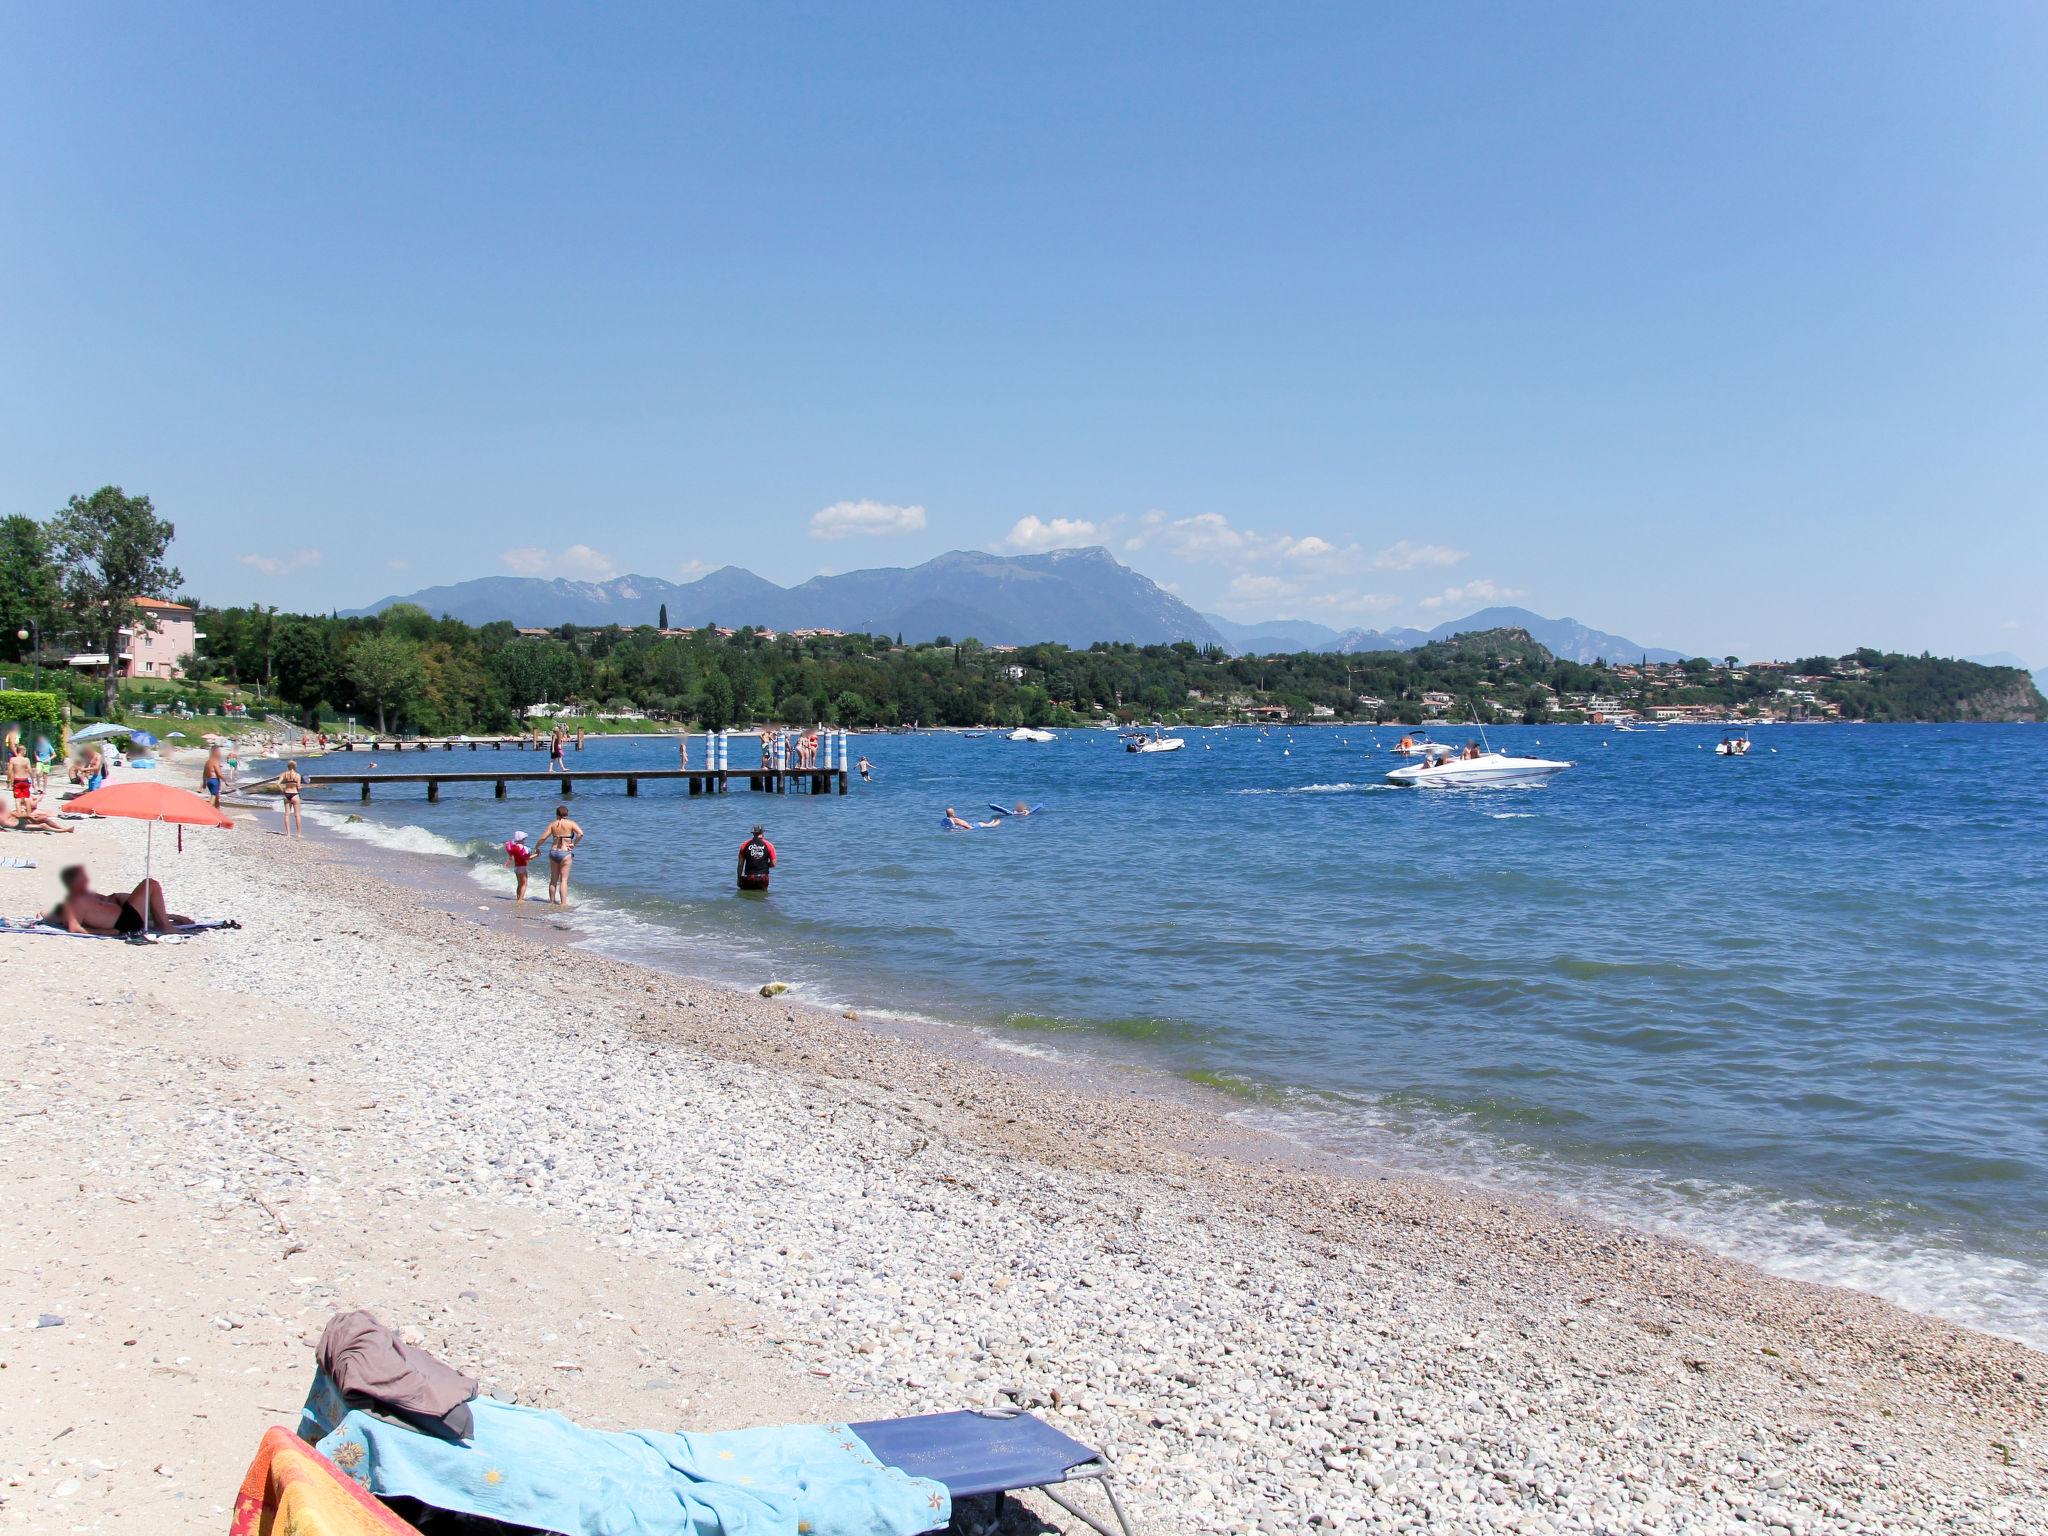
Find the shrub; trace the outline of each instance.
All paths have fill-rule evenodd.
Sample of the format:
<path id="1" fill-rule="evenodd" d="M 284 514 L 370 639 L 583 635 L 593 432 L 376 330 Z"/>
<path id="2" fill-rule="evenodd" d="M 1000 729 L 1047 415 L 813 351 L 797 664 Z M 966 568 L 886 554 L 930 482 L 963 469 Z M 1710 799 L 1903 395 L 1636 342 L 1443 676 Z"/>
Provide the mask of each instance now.
<path id="1" fill-rule="evenodd" d="M 45 731 L 56 745 L 61 756 L 65 746 L 62 709 L 58 695 L 52 692 L 10 689 L 0 693 L 0 719 L 21 728 L 25 736 L 34 734 L 38 729 Z"/>

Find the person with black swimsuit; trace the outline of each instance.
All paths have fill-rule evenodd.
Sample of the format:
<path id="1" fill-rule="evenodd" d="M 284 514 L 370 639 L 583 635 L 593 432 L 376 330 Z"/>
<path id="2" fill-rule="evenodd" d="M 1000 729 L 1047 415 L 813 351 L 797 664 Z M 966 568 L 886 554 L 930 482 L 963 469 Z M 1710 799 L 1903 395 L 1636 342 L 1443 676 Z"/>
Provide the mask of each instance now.
<path id="1" fill-rule="evenodd" d="M 167 911 L 161 884 L 153 879 L 143 881 L 124 897 L 109 897 L 91 890 L 90 875 L 83 865 L 74 865 L 60 872 L 66 897 L 44 919 L 51 926 L 63 928 L 74 934 L 132 935 L 189 925 L 191 918 Z"/>

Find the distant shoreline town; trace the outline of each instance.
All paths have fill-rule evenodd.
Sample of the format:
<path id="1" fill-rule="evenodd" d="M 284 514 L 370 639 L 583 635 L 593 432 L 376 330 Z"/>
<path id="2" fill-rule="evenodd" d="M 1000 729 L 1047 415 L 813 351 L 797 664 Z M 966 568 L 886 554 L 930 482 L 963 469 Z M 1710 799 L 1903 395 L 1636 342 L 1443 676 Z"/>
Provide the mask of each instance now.
<path id="1" fill-rule="evenodd" d="M 100 712 L 105 668 L 116 667 L 122 712 L 247 714 L 330 731 L 433 735 L 515 730 L 534 717 L 576 718 L 601 731 L 827 724 L 849 729 L 1166 724 L 1599 724 L 2017 721 L 2048 720 L 2048 705 L 2024 669 L 1871 650 L 1793 660 L 1575 661 L 1557 657 L 1520 627 L 1462 633 L 1404 650 L 1233 655 L 1220 646 L 1102 642 L 1089 646 L 989 644 L 942 635 L 924 642 L 817 627 L 516 626 L 504 621 L 475 626 L 404 604 L 352 618 L 156 603 L 144 605 L 119 654 L 50 650 L 0 671 L 12 688 L 29 687 L 31 666 L 84 713 Z"/>

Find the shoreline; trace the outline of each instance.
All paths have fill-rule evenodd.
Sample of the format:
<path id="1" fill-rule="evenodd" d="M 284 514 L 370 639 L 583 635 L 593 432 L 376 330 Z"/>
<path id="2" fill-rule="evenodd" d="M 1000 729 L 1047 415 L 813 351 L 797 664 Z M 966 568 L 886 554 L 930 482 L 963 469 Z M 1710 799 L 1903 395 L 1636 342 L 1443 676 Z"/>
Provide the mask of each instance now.
<path id="1" fill-rule="evenodd" d="M 780 997 L 764 1000 L 483 920 L 366 870 L 322 837 L 291 845 L 255 815 L 233 833 L 195 835 L 165 875 L 174 899 L 242 917 L 246 930 L 153 949 L 25 937 L 5 948 L 6 964 L 69 972 L 101 991 L 182 972 L 215 989 L 217 1009 L 272 1008 L 281 989 L 317 1039 L 347 1040 L 320 1092 L 372 1094 L 357 1133 L 403 1146 L 398 1187 L 422 1183 L 594 1241 L 692 1290 L 772 1316 L 780 1351 L 874 1413 L 1018 1400 L 1118 1455 L 1134 1509 L 1157 1531 L 1332 1527 L 1494 1530 L 1726 1528 L 1737 1519 L 1796 1530 L 2011 1530 L 2044 1520 L 2040 1353 L 1843 1289 L 1781 1279 L 1690 1246 L 1423 1176 L 1307 1168 L 1228 1121 L 1140 1091 L 1087 1092 L 1011 1061 L 966 1060 Z M 148 1083 L 147 1104 L 176 1118 L 178 1083 Z M 139 846 L 141 829 L 94 824 L 95 843 Z M 578 1379 L 557 1400 L 582 1414 Z"/>
<path id="2" fill-rule="evenodd" d="M 2002 1311 L 1922 1280 L 1942 1264 L 1969 1260 L 1990 1274 L 2002 1260 L 1993 1252 L 1884 1246 L 1851 1238 L 1817 1248 L 1782 1234 L 1759 1201 L 1746 1208 L 1703 1202 L 1677 1209 L 1621 1168 L 1518 1162 L 1484 1144 L 1419 1143 L 1382 1128 L 1339 1125 L 1336 1110 L 1309 1090 L 1232 1071 L 1181 1070 L 1082 1031 L 1012 1029 L 1001 1016 L 946 1017 L 927 1002 L 906 1007 L 891 999 L 889 977 L 870 975 L 849 989 L 815 973 L 795 984 L 789 1000 L 825 1014 L 857 1013 L 860 1027 L 959 1060 L 1010 1072 L 1085 1095 L 1102 1082 L 1172 1103 L 1211 1128 L 1203 1144 L 1231 1156 L 1241 1147 L 1310 1171 L 1441 1182 L 1476 1198 L 1505 1200 L 1588 1224 L 1649 1235 L 1796 1283 L 1843 1289 L 2040 1352 L 2045 1340 L 2025 1309 Z M 481 911 L 504 932 L 559 944 L 745 997 L 770 979 L 786 980 L 771 959 L 698 964 L 705 942 L 677 930 L 673 944 L 623 937 L 609 922 L 644 936 L 646 915 L 618 906 L 623 894 L 585 887 L 581 905 L 594 921 L 559 919 L 538 899 L 517 916 L 506 886 L 473 877 L 492 863 L 385 805 L 382 815 L 358 818 L 349 804 L 318 802 L 316 834 L 335 854 L 367 873 L 434 896 L 435 905 L 467 916 Z"/>

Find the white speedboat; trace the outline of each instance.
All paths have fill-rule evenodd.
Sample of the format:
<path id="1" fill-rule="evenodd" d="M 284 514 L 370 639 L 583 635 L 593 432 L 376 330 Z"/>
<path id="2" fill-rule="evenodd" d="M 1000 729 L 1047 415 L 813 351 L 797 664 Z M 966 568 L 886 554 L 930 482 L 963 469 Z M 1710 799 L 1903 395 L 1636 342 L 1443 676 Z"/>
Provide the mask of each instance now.
<path id="1" fill-rule="evenodd" d="M 1572 765 L 1568 762 L 1485 751 L 1474 757 L 1439 756 L 1423 763 L 1406 765 L 1388 772 L 1386 782 L 1401 787 L 1471 787 L 1537 784 Z"/>
<path id="2" fill-rule="evenodd" d="M 1051 743 L 1057 739 L 1053 732 L 1027 727 L 1018 727 L 1010 733 L 1007 739 L 1013 742 Z"/>
<path id="3" fill-rule="evenodd" d="M 1182 738 L 1163 735 L 1156 727 L 1149 737 L 1139 732 L 1127 735 L 1124 742 L 1126 751 L 1132 753 L 1157 753 L 1177 751 L 1186 745 Z"/>
<path id="4" fill-rule="evenodd" d="M 1716 755 L 1727 757 L 1737 757 L 1747 755 L 1751 746 L 1750 739 L 1746 731 L 1732 731 L 1725 734 L 1723 738 L 1714 748 Z"/>
<path id="5" fill-rule="evenodd" d="M 1404 733 L 1400 740 L 1390 749 L 1394 754 L 1406 757 L 1427 758 L 1453 749 L 1432 740 L 1428 732 L 1423 729 Z"/>

